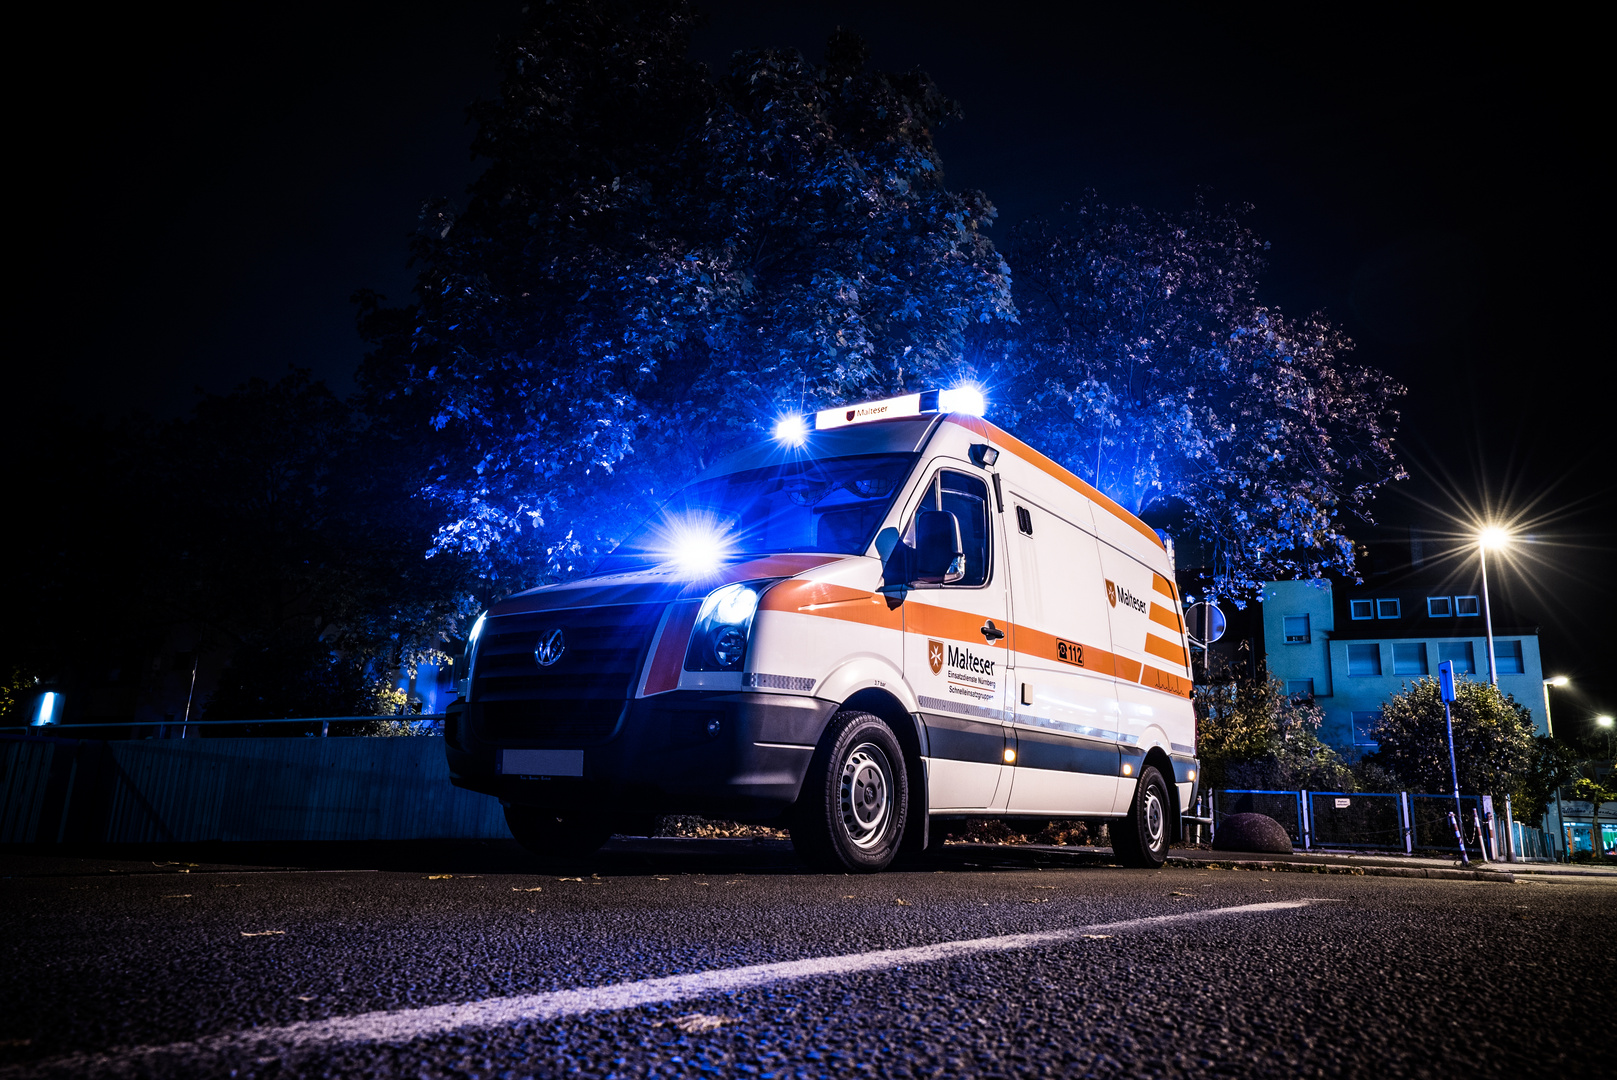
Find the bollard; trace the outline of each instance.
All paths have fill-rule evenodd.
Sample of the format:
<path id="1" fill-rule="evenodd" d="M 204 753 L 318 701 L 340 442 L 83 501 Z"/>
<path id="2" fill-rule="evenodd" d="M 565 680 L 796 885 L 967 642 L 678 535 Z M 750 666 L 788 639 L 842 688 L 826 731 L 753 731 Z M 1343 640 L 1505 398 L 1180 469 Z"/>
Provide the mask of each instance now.
<path id="1" fill-rule="evenodd" d="M 1478 809 L 1473 807 L 1474 824 L 1477 831 L 1479 851 L 1483 862 L 1489 862 L 1488 846 L 1484 831 L 1482 818 Z"/>
<path id="2" fill-rule="evenodd" d="M 1469 859 L 1465 847 L 1459 821 L 1454 811 L 1449 811 L 1448 815 L 1459 849 L 1460 856 L 1463 863 L 1469 866 Z"/>

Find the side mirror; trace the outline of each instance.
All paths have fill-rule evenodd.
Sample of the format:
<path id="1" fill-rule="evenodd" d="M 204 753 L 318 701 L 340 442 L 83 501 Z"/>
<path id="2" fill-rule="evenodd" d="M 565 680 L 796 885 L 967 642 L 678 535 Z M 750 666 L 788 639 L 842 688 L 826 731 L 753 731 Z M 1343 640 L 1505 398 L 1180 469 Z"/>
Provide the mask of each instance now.
<path id="1" fill-rule="evenodd" d="M 914 582 L 922 584 L 946 584 L 961 580 L 965 574 L 963 545 L 958 521 L 954 514 L 944 511 L 920 510 L 915 521 Z"/>

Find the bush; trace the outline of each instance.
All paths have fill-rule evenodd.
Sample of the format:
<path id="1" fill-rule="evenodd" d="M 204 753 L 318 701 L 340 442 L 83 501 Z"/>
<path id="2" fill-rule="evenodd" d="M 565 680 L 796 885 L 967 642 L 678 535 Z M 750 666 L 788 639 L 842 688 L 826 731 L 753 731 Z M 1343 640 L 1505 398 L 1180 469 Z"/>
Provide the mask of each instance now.
<path id="1" fill-rule="evenodd" d="M 1312 700 L 1289 698 L 1280 682 L 1261 671 L 1256 679 L 1235 678 L 1228 682 L 1199 685 L 1196 689 L 1197 747 L 1206 783 L 1215 788 L 1342 790 L 1357 790 L 1354 774 L 1331 747 L 1319 740 L 1316 733 L 1324 714 Z"/>
<path id="2" fill-rule="evenodd" d="M 1454 751 L 1460 787 L 1463 792 L 1503 795 L 1514 791 L 1518 782 L 1528 774 L 1533 750 L 1533 727 L 1528 710 L 1490 684 L 1461 679 L 1456 684 L 1456 700 L 1452 705 Z M 1381 766 L 1404 778 L 1416 792 L 1443 793 L 1453 789 L 1446 721 L 1438 681 L 1428 676 L 1408 686 L 1386 702 L 1370 733 L 1380 746 L 1374 758 Z"/>

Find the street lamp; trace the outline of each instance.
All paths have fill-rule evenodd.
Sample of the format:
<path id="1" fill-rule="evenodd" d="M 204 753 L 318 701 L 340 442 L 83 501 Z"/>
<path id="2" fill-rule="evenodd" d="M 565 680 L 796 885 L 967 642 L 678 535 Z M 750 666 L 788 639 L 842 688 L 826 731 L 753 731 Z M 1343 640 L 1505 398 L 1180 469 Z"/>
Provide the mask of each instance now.
<path id="1" fill-rule="evenodd" d="M 1497 526 L 1490 526 L 1481 530 L 1478 536 L 1482 578 L 1482 595 L 1487 645 L 1488 665 L 1490 682 L 1497 690 L 1498 686 L 1493 633 L 1491 623 L 1486 567 L 1486 553 L 1489 548 L 1502 549 L 1509 544 L 1509 535 L 1506 530 Z"/>
<path id="2" fill-rule="evenodd" d="M 1570 679 L 1566 676 L 1562 675 L 1543 680 L 1547 735 L 1553 737 L 1553 722 L 1550 707 L 1550 697 L 1548 692 L 1550 687 L 1563 688 L 1570 684 Z"/>
<path id="3" fill-rule="evenodd" d="M 1552 687 L 1563 688 L 1570 684 L 1568 676 L 1560 675 L 1543 680 L 1543 688 L 1547 734 L 1553 738 L 1553 722 L 1551 714 L 1549 689 Z M 1554 794 L 1559 843 L 1565 844 L 1566 833 L 1561 804 L 1560 784 L 1557 784 Z M 1570 861 L 1570 851 L 1567 857 Z"/>

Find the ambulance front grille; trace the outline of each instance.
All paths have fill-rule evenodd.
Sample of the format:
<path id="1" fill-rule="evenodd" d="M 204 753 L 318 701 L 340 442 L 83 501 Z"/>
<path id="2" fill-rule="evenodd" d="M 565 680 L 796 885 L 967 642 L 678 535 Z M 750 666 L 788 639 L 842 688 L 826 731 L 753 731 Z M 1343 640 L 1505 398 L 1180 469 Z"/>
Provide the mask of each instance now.
<path id="1" fill-rule="evenodd" d="M 661 603 L 573 609 L 501 616 L 489 620 L 479 646 L 471 701 L 482 738 L 489 741 L 578 745 L 601 742 L 613 736 L 626 703 L 634 693 L 650 642 L 663 610 Z M 541 643 L 559 629 L 564 643 L 559 658 L 546 667 L 535 656 Z"/>

